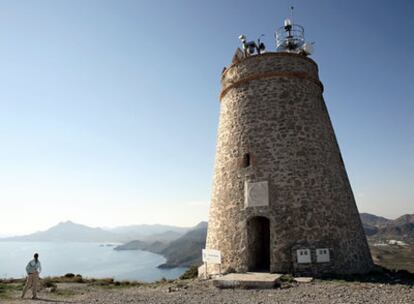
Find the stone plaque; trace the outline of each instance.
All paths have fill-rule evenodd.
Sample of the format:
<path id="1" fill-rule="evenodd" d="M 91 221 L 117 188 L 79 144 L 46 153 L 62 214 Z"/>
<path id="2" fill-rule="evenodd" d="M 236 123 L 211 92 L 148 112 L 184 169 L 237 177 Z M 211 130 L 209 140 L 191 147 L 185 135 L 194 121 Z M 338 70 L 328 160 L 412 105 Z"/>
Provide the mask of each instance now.
<path id="1" fill-rule="evenodd" d="M 245 207 L 269 206 L 269 196 L 268 183 L 267 181 L 257 182 L 247 182 L 246 180 L 245 185 Z"/>

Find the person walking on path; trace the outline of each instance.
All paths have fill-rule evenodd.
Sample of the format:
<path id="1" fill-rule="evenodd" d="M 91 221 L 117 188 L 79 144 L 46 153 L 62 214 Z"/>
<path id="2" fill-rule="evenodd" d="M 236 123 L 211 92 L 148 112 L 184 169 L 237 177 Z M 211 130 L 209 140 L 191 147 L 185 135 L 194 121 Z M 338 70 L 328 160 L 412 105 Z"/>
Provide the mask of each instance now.
<path id="1" fill-rule="evenodd" d="M 32 298 L 35 299 L 37 298 L 37 287 L 39 279 L 39 274 L 41 271 L 41 264 L 38 258 L 40 254 L 36 253 L 34 255 L 34 259 L 29 262 L 26 267 L 27 277 L 26 283 L 24 287 L 23 292 L 21 297 L 24 298 L 25 294 L 30 287 L 32 290 Z"/>

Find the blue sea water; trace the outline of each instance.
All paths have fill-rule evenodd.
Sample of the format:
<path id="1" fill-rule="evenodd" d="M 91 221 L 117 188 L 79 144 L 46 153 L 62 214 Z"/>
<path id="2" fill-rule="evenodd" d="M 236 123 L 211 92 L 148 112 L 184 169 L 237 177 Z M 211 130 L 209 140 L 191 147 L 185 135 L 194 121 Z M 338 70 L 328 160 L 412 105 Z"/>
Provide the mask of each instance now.
<path id="1" fill-rule="evenodd" d="M 96 243 L 52 242 L 0 242 L 0 278 L 19 278 L 25 276 L 25 267 L 29 260 L 31 260 L 34 252 L 38 252 L 42 267 L 41 277 L 52 276 L 59 276 L 68 273 L 80 274 L 84 277 L 105 278 L 111 277 L 117 280 L 137 280 L 149 282 L 155 281 L 162 278 L 173 279 L 179 277 L 186 269 L 184 268 L 162 269 L 156 267 L 165 262 L 165 258 L 159 255 L 143 251 L 114 251 L 114 247 Z"/>

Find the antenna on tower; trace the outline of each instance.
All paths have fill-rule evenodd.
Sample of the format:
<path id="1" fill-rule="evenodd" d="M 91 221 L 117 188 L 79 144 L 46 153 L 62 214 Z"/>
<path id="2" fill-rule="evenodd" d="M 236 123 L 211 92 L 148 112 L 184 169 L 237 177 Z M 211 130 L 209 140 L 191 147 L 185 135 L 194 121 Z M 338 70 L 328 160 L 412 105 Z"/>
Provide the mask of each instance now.
<path id="1" fill-rule="evenodd" d="M 277 51 L 282 52 L 288 52 L 300 54 L 307 56 L 313 54 L 313 43 L 306 42 L 304 35 L 304 30 L 303 26 L 294 23 L 293 18 L 293 13 L 294 7 L 290 5 L 290 18 L 286 18 L 284 21 L 284 26 L 277 29 L 275 34 Z"/>
<path id="2" fill-rule="evenodd" d="M 241 35 L 240 34 L 239 39 L 242 43 L 243 50 L 244 52 L 244 56 L 247 57 L 255 54 L 255 52 L 259 55 L 265 51 L 265 47 L 264 43 L 259 39 L 265 35 L 263 34 L 258 38 L 257 42 L 253 41 L 249 41 L 248 43 L 246 36 L 245 35 Z"/>

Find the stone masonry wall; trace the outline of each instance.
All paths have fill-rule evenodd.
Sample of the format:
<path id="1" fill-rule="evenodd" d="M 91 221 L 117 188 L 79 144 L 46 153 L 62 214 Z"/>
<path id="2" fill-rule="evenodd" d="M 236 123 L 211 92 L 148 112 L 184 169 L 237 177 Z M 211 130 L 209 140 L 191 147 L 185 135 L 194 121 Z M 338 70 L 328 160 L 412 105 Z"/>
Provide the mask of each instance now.
<path id="1" fill-rule="evenodd" d="M 310 272 L 316 275 L 324 273 L 361 273 L 369 271 L 372 266 L 371 257 L 354 198 L 322 94 L 323 87 L 319 81 L 317 65 L 310 59 L 300 55 L 284 53 L 269 53 L 250 57 L 229 67 L 222 75 L 222 90 L 213 187 L 206 248 L 222 250 L 223 271 L 248 271 L 247 221 L 254 216 L 266 216 L 270 222 L 270 272 Z M 244 208 L 244 182 L 267 181 L 269 186 L 269 206 Z M 321 248 L 330 248 L 332 260 L 325 264 L 298 265 L 293 253 L 296 248 Z M 250 166 L 243 168 L 243 157 L 248 152 L 253 161 Z"/>

